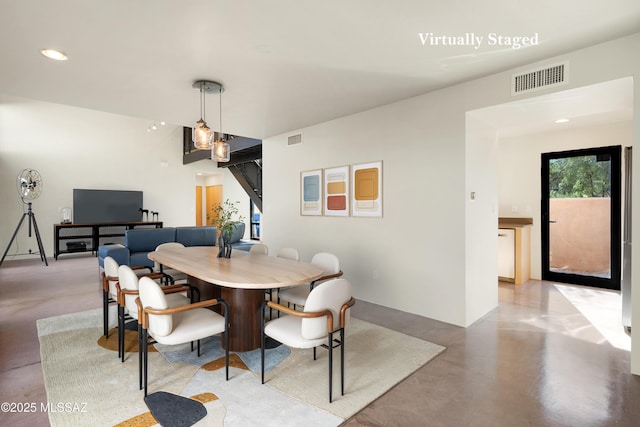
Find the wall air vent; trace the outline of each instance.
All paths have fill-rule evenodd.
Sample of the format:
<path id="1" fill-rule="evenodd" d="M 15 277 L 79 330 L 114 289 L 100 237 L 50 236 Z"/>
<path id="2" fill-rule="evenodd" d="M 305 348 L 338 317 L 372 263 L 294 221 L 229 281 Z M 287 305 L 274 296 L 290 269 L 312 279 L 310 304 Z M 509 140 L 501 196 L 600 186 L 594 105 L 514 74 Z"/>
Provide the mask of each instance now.
<path id="1" fill-rule="evenodd" d="M 302 142 L 302 136 L 301 134 L 297 134 L 288 137 L 288 145 L 293 145 L 298 144 Z"/>
<path id="2" fill-rule="evenodd" d="M 545 88 L 562 85 L 568 83 L 568 62 L 559 64 L 518 74 L 512 74 L 511 96 L 527 93 Z"/>

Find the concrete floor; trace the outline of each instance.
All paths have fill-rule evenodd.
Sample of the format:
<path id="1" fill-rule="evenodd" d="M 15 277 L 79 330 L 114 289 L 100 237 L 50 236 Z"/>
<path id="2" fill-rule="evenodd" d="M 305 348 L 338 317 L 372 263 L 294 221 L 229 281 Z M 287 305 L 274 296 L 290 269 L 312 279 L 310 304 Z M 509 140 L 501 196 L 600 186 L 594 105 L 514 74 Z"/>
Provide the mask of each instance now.
<path id="1" fill-rule="evenodd" d="M 499 286 L 500 306 L 466 329 L 360 301 L 353 308 L 353 316 L 445 346 L 447 350 L 344 424 L 349 426 L 637 426 L 640 422 L 640 378 L 629 374 L 629 353 L 611 346 L 596 329 L 551 283 L 532 281 L 520 286 L 505 284 Z M 35 323 L 35 319 L 102 307 L 96 258 L 66 255 L 46 267 L 39 259 L 6 261 L 0 268 L 0 402 L 46 403 Z M 48 416 L 37 410 L 33 413 L 0 413 L 0 426 L 47 426 Z"/>

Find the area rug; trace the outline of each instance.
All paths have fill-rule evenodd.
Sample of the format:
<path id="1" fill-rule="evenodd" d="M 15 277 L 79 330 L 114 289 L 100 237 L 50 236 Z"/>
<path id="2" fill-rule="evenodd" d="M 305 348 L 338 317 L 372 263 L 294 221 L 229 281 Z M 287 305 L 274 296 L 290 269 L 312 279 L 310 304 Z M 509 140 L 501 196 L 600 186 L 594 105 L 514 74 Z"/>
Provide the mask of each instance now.
<path id="1" fill-rule="evenodd" d="M 313 360 L 311 350 L 291 350 L 282 345 L 266 351 L 266 384 L 260 384 L 260 350 L 232 354 L 229 381 L 224 380 L 224 359 L 218 336 L 202 341 L 202 357 L 190 351 L 189 345 L 171 347 L 156 345 L 157 352 L 149 352 L 149 394 L 164 392 L 189 398 L 204 405 L 206 415 L 195 426 L 278 426 L 297 425 L 337 426 L 358 412 L 399 382 L 442 352 L 444 347 L 396 332 L 352 317 L 345 342 L 345 396 L 339 394 L 339 357 L 334 357 L 334 402 L 328 403 L 327 350 L 318 349 L 318 360 Z M 102 343 L 102 313 L 100 309 L 37 320 L 43 371 L 51 426 L 153 426 L 158 424 L 145 403 L 144 394 L 138 387 L 138 354 L 127 351 L 124 364 L 117 357 L 117 352 Z"/>

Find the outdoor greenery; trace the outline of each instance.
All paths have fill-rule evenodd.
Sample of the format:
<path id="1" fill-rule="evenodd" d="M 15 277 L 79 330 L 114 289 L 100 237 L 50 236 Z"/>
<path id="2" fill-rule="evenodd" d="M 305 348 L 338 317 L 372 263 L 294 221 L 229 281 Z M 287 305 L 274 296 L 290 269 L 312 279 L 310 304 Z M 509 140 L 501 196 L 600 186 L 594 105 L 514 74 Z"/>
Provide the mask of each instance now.
<path id="1" fill-rule="evenodd" d="M 550 160 L 549 165 L 549 186 L 551 198 L 574 198 L 597 197 L 611 197 L 610 170 L 611 161 L 603 161 L 595 156 L 580 156 L 576 157 L 563 158 Z"/>
<path id="2" fill-rule="evenodd" d="M 228 199 L 221 204 L 216 205 L 212 209 L 212 215 L 206 217 L 211 220 L 211 224 L 217 227 L 219 233 L 223 236 L 231 236 L 237 227 L 237 223 L 244 221 L 243 217 L 239 215 L 238 207 Z"/>

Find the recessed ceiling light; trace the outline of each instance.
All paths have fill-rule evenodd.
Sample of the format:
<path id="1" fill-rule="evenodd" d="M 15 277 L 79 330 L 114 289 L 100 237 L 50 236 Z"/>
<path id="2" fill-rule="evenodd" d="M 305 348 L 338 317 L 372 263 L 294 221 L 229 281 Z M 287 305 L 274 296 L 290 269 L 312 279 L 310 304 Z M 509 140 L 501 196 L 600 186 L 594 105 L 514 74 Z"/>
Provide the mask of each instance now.
<path id="1" fill-rule="evenodd" d="M 43 49 L 42 51 L 41 49 L 41 54 L 48 58 L 55 60 L 62 61 L 66 60 L 68 59 L 66 55 L 62 52 L 52 49 Z"/>
<path id="2" fill-rule="evenodd" d="M 560 118 L 562 119 L 555 120 L 555 123 L 559 123 L 557 124 L 569 122 L 569 119 L 565 118 Z"/>

